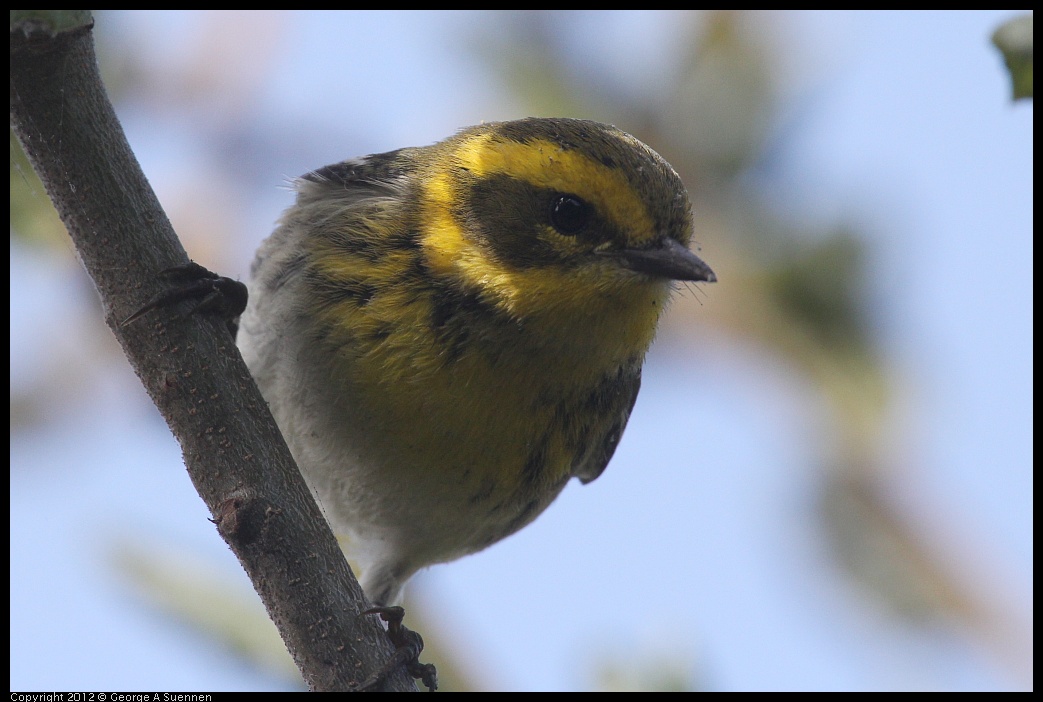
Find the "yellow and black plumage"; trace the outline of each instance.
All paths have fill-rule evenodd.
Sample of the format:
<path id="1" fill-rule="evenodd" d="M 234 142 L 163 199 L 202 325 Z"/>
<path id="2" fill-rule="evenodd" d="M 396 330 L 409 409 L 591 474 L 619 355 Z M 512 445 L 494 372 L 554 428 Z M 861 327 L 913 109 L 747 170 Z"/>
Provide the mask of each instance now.
<path id="1" fill-rule="evenodd" d="M 612 127 L 583 120 L 534 118 L 473 126 L 438 144 L 389 152 L 328 166 L 296 180 L 297 200 L 257 254 L 237 340 L 308 483 L 330 521 L 371 600 L 384 605 L 395 600 L 409 577 L 422 567 L 477 551 L 529 524 L 554 499 L 572 476 L 586 483 L 598 477 L 613 455 L 638 394 L 642 363 L 675 281 L 715 281 L 713 271 L 688 250 L 693 228 L 689 199 L 677 172 L 642 142 Z"/>

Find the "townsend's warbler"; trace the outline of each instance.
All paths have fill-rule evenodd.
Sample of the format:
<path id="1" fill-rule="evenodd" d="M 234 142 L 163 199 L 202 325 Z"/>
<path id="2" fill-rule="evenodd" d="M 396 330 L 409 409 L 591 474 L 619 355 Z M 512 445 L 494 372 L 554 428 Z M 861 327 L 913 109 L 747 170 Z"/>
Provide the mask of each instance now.
<path id="1" fill-rule="evenodd" d="M 601 474 L 617 446 L 638 392 L 642 362 L 675 281 L 715 281 L 711 268 L 687 249 L 693 229 L 689 198 L 677 173 L 655 152 L 625 132 L 591 121 L 533 118 L 471 127 L 438 144 L 374 155 L 321 168 L 296 180 L 297 200 L 261 248 L 252 267 L 249 302 L 238 331 L 238 344 L 298 463 L 373 603 L 390 604 L 417 569 L 478 551 L 522 528 L 546 508 L 572 476 L 589 483 Z"/>

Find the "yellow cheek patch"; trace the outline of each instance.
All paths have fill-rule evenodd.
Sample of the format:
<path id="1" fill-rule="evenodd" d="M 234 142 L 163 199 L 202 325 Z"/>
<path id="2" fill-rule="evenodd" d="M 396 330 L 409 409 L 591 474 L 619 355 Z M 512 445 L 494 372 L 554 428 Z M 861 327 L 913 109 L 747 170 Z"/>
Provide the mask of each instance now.
<path id="1" fill-rule="evenodd" d="M 458 163 L 478 177 L 503 174 L 539 187 L 574 194 L 590 203 L 627 233 L 630 245 L 639 245 L 657 238 L 652 219 L 648 213 L 646 204 L 635 193 L 633 186 L 619 170 L 610 168 L 574 149 L 566 149 L 551 141 L 540 139 L 522 142 L 501 139 L 492 133 L 477 135 L 465 141 L 454 155 Z"/>
<path id="2" fill-rule="evenodd" d="M 577 195 L 586 200 L 627 234 L 631 246 L 656 238 L 653 221 L 643 200 L 635 193 L 633 185 L 619 172 L 589 157 L 544 139 L 521 143 L 499 138 L 492 134 L 479 134 L 466 139 L 451 156 L 454 167 L 433 171 L 423 185 L 423 243 L 427 263 L 435 274 L 467 282 L 510 316 L 521 320 L 535 315 L 568 326 L 577 307 L 587 310 L 594 317 L 603 312 L 626 322 L 620 335 L 629 343 L 648 345 L 658 314 L 645 314 L 650 305 L 660 304 L 664 291 L 658 288 L 621 288 L 618 279 L 603 277 L 603 271 L 591 270 L 582 275 L 549 267 L 511 269 L 487 257 L 467 236 L 457 217 L 457 206 L 473 179 L 504 175 L 538 187 Z M 620 308 L 622 298 L 628 310 L 641 313 L 633 321 Z M 459 171 L 466 171 L 468 175 L 461 179 Z"/>
<path id="3" fill-rule="evenodd" d="M 475 248 L 467 241 L 462 229 L 453 216 L 452 203 L 457 200 L 457 195 L 449 174 L 443 170 L 432 174 L 424 189 L 423 219 L 425 223 L 423 236 L 429 264 L 437 272 L 444 275 L 452 272 L 458 262 L 468 253 L 474 252 Z"/>

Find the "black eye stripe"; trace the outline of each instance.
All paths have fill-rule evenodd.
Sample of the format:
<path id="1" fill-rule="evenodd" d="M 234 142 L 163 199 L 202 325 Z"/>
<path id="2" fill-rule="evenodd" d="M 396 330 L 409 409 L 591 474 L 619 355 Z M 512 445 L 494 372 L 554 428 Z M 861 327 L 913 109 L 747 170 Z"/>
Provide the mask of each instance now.
<path id="1" fill-rule="evenodd" d="M 547 188 L 504 174 L 496 174 L 480 177 L 470 177 L 461 182 L 459 200 L 461 205 L 453 214 L 464 231 L 492 260 L 519 268 L 571 265 L 581 262 L 585 251 L 605 242 L 620 240 L 619 227 L 605 219 L 591 201 L 563 189 Z"/>
<path id="2" fill-rule="evenodd" d="M 563 194 L 554 198 L 551 207 L 550 219 L 552 224 L 559 233 L 566 235 L 574 235 L 583 230 L 591 221 L 593 210 L 589 204 L 574 195 Z"/>

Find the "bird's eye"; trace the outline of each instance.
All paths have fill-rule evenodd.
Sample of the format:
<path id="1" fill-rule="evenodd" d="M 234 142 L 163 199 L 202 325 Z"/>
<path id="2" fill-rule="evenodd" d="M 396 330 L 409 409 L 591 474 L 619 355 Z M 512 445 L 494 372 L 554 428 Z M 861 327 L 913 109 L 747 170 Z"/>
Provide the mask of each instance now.
<path id="1" fill-rule="evenodd" d="M 587 226 L 591 216 L 591 209 L 589 205 L 578 197 L 571 195 L 559 195 L 553 202 L 551 210 L 551 222 L 557 231 L 565 235 L 574 235 Z"/>

